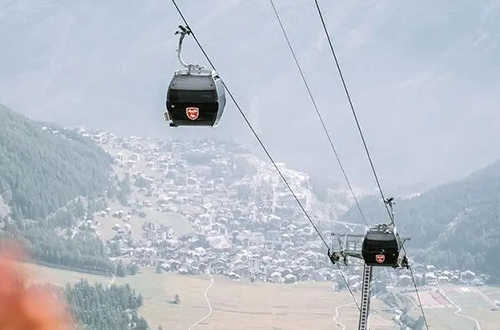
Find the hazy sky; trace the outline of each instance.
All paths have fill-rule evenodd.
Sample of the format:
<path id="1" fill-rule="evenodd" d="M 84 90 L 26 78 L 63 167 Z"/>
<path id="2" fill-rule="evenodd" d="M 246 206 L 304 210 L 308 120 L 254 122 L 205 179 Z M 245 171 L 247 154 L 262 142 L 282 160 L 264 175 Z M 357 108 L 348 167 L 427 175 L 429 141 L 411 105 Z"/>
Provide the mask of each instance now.
<path id="1" fill-rule="evenodd" d="M 460 177 L 496 160 L 500 152 L 500 144 L 495 142 L 500 128 L 500 86 L 498 56 L 500 52 L 500 3 L 495 0 L 352 1 L 344 0 L 334 2 L 320 1 L 359 118 L 383 185 L 389 189 L 418 183 L 435 184 Z M 0 102 L 36 119 L 52 120 L 64 124 L 100 127 L 123 134 L 150 135 L 187 139 L 205 136 L 241 142 L 264 156 L 234 105 L 229 99 L 225 114 L 218 128 L 171 128 L 163 121 L 166 87 L 178 66 L 175 50 L 178 39 L 174 33 L 181 20 L 170 1 L 140 0 L 73 0 L 0 0 Z M 235 0 L 178 0 L 187 18 L 233 94 L 276 159 L 316 175 L 339 176 L 338 167 L 277 23 L 268 0 L 239 1 Z M 357 185 L 371 188 L 374 184 L 354 122 L 312 0 L 275 0 L 312 90 L 349 175 Z M 185 60 L 206 63 L 192 39 L 186 39 Z"/>

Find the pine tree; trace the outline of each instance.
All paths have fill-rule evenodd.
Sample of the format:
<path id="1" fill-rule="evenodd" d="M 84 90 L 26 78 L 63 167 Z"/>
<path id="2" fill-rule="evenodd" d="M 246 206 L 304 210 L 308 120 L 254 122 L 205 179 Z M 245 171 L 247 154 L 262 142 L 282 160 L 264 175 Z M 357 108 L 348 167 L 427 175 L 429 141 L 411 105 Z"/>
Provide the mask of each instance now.
<path id="1" fill-rule="evenodd" d="M 79 197 L 76 203 L 75 208 L 75 215 L 78 219 L 82 219 L 85 215 L 85 207 L 81 198 Z"/>
<path id="2" fill-rule="evenodd" d="M 116 267 L 116 276 L 122 277 L 126 277 L 125 268 L 122 260 L 119 260 Z"/>
<path id="3" fill-rule="evenodd" d="M 148 325 L 146 320 L 142 317 L 140 318 L 139 318 L 136 328 L 136 329 L 141 330 L 146 330 L 148 329 Z"/>
<path id="4" fill-rule="evenodd" d="M 156 273 L 162 273 L 161 261 L 160 263 L 159 260 L 156 264 Z"/>

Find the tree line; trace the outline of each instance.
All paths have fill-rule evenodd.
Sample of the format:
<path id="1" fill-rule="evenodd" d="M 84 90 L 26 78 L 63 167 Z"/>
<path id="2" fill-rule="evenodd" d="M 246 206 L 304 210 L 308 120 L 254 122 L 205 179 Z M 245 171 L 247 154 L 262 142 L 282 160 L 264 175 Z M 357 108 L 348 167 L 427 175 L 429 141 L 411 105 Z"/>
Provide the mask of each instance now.
<path id="1" fill-rule="evenodd" d="M 65 266 L 73 269 L 105 274 L 116 273 L 117 267 L 108 257 L 103 243 L 87 223 L 94 220 L 93 213 L 107 208 L 107 199 L 116 198 L 124 204 L 131 189 L 127 178 L 120 181 L 111 171 L 112 158 L 92 141 L 71 130 L 64 129 L 53 124 L 34 122 L 0 105 L 0 195 L 10 209 L 10 214 L 0 218 L 4 228 L 0 232 L 0 239 L 15 239 L 23 243 L 31 257 L 46 264 Z M 136 273 L 136 268 L 127 265 L 126 273 Z"/>
<path id="2" fill-rule="evenodd" d="M 11 214 L 14 219 L 42 219 L 78 196 L 86 196 L 104 191 L 107 187 L 111 170 L 112 158 L 101 148 L 73 132 L 53 125 L 37 123 L 17 114 L 6 107 L 0 106 L 0 193 L 5 201 L 11 207 Z"/>
<path id="3" fill-rule="evenodd" d="M 38 284 L 30 286 L 33 289 L 42 286 L 67 301 L 71 315 L 80 330 L 115 330 L 122 329 L 145 330 L 149 329 L 148 322 L 142 317 L 138 315 L 138 310 L 143 304 L 143 297 L 135 292 L 128 284 L 119 286 L 115 285 L 108 287 L 104 287 L 101 283 L 89 284 L 87 280 L 83 279 L 72 285 L 68 284 L 63 288 L 47 284 L 42 285 Z"/>

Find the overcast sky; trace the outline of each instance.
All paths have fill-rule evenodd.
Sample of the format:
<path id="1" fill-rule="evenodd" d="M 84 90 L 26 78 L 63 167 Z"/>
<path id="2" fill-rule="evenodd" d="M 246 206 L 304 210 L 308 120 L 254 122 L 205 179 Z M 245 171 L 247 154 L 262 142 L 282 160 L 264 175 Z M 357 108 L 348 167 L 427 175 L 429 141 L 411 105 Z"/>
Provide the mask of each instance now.
<path id="1" fill-rule="evenodd" d="M 384 187 L 391 189 L 415 184 L 434 185 L 463 176 L 496 160 L 500 152 L 497 133 L 500 128 L 500 67 L 498 57 L 500 53 L 500 3 L 494 0 L 346 1 L 320 1 L 339 60 L 372 155 Z M 166 88 L 178 64 L 175 51 L 178 40 L 174 33 L 181 20 L 170 1 L 142 0 L 72 0 L 0 0 L 0 102 L 35 119 L 49 120 L 68 125 L 83 125 L 106 129 L 122 134 L 149 135 L 185 139 L 207 137 L 240 142 L 264 156 L 233 103 L 229 99 L 224 116 L 217 128 L 170 128 L 163 120 Z M 314 175 L 340 177 L 338 167 L 278 25 L 268 0 L 178 0 L 179 5 L 231 91 L 276 159 Z M 348 174 L 356 185 L 368 188 L 374 187 L 373 178 L 314 5 L 313 0 L 275 0 L 285 26 Z M 207 64 L 191 38 L 186 38 L 184 58 L 188 61 Z"/>

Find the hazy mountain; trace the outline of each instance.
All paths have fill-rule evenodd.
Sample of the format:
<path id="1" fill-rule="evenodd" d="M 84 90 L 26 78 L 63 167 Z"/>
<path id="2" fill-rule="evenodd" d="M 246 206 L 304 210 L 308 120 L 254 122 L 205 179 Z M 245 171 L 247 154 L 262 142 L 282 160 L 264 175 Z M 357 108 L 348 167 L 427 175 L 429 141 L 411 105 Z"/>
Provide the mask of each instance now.
<path id="1" fill-rule="evenodd" d="M 111 177 L 113 158 L 94 143 L 77 133 L 49 123 L 34 122 L 0 104 L 0 246 L 5 249 L 5 243 L 13 239 L 23 245 L 30 257 L 38 262 L 92 272 L 107 273 L 114 270 L 115 266 L 105 254 L 104 245 L 95 233 L 80 226 L 86 220 L 91 219 L 93 213 L 104 208 L 102 204 L 104 191 L 111 193 L 119 191 Z M 82 196 L 89 198 L 86 206 L 83 202 Z"/>
<path id="2" fill-rule="evenodd" d="M 74 132 L 64 130 L 57 126 L 50 124 L 34 122 L 0 104 L 0 200 L 1 204 L 8 205 L 10 213 L 14 219 L 33 219 L 40 220 L 57 211 L 79 196 L 97 195 L 109 187 L 108 179 L 111 174 L 112 158 L 99 147 Z"/>
<path id="3" fill-rule="evenodd" d="M 486 271 L 500 279 L 500 268 L 498 262 L 494 262 L 500 248 L 500 233 L 498 229 L 500 225 L 500 160 L 460 180 L 443 185 L 430 190 L 420 195 L 409 198 L 399 198 L 395 207 L 396 215 L 396 224 L 400 233 L 405 236 L 411 236 L 412 240 L 406 244 L 412 253 L 428 263 L 435 263 L 446 266 L 452 269 L 470 269 Z M 370 199 L 363 200 L 360 204 L 370 224 L 386 222 L 388 217 L 380 199 Z M 359 210 L 352 208 L 340 220 L 360 222 Z"/>
<path id="4" fill-rule="evenodd" d="M 500 144 L 492 143 L 500 126 L 499 104 L 500 68 L 497 58 L 500 51 L 500 2 L 493 0 L 391 1 L 320 1 L 365 134 L 384 187 L 391 188 L 419 184 L 423 187 L 454 179 L 496 159 L 500 150 Z M 175 50 L 178 39 L 174 34 L 177 25 L 182 22 L 171 2 L 151 0 L 107 1 L 85 0 L 0 0 L 0 101 L 37 119 L 54 120 L 64 124 L 93 126 L 128 134 L 153 135 L 186 139 L 203 136 L 240 142 L 256 150 L 258 146 L 233 104 L 229 102 L 221 125 L 215 129 L 169 128 L 163 121 L 165 89 L 178 65 Z M 238 101 L 277 160 L 309 171 L 319 176 L 338 176 L 338 169 L 286 45 L 268 1 L 209 0 L 201 1 L 178 1 L 192 27 Z M 373 180 L 313 2 L 276 0 L 277 6 L 338 149 L 352 180 L 359 185 L 373 187 Z M 192 39 L 186 39 L 185 60 L 205 62 Z"/>

